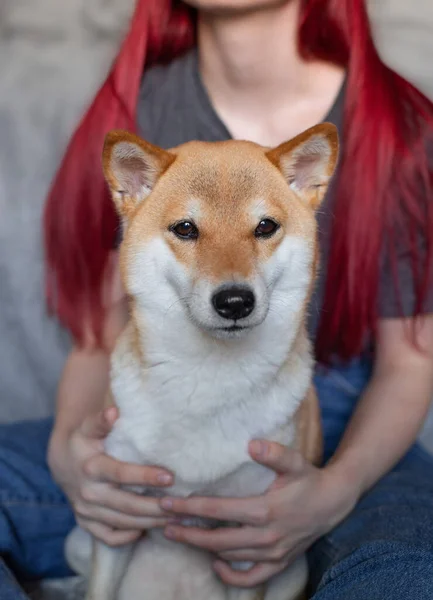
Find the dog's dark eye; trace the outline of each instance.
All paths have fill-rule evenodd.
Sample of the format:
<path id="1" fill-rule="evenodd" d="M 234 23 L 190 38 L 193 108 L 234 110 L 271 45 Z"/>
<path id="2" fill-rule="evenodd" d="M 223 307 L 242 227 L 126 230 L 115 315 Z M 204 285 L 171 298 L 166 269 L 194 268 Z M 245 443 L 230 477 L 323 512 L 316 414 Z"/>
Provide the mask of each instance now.
<path id="1" fill-rule="evenodd" d="M 263 219 L 257 226 L 255 230 L 254 234 L 256 238 L 264 238 L 271 237 L 280 227 L 278 223 L 271 219 Z"/>
<path id="2" fill-rule="evenodd" d="M 171 231 L 178 237 L 182 239 L 197 239 L 199 233 L 197 228 L 194 223 L 188 221 L 184 221 L 175 224 L 170 227 L 170 231 Z"/>

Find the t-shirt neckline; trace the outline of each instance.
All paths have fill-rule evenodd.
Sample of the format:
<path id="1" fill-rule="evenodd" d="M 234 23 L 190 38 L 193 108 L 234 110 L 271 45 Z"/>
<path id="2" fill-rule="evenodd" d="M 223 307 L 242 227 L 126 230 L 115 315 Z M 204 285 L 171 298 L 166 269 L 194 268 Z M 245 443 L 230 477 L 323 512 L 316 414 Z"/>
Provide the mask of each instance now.
<path id="1" fill-rule="evenodd" d="M 196 96 L 209 120 L 209 126 L 212 127 L 217 137 L 228 139 L 233 139 L 232 135 L 225 124 L 219 116 L 206 89 L 205 85 L 202 79 L 199 66 L 198 52 L 195 47 L 191 52 L 191 64 L 193 80 L 196 90 Z M 320 122 L 330 122 L 335 124 L 340 120 L 339 117 L 345 92 L 347 76 L 345 76 L 332 104 L 328 112 Z"/>

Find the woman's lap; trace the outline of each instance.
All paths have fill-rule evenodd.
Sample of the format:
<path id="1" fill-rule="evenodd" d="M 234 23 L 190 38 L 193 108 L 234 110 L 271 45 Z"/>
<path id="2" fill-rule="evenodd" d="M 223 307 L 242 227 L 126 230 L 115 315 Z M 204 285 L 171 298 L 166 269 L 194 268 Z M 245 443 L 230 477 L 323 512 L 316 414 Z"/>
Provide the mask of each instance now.
<path id="1" fill-rule="evenodd" d="M 314 545 L 309 554 L 314 600 L 381 600 L 385 598 L 418 600 L 433 597 L 433 459 L 418 447 L 414 447 L 400 464 L 371 490 L 343 523 Z M 0 426 L 0 554 L 20 579 L 67 575 L 68 571 L 63 554 L 64 538 L 75 523 L 66 499 L 51 478 L 45 459 L 47 444 L 52 424 L 50 420 Z M 321 405 L 325 439 L 325 456 L 330 457 L 338 442 L 359 396 L 371 373 L 368 363 L 354 363 L 345 369 L 318 370 L 315 381 Z M 22 600 L 7 570 L 0 563 L 0 599 Z"/>
<path id="2" fill-rule="evenodd" d="M 0 559 L 0 596 L 1 600 L 28 600 L 27 597 L 19 586 L 16 580 L 13 575 L 4 562 Z"/>
<path id="3" fill-rule="evenodd" d="M 22 579 L 61 576 L 70 573 L 64 560 L 63 547 L 65 537 L 74 524 L 73 515 L 65 497 L 52 479 L 46 461 L 46 451 L 53 420 L 48 419 L 41 421 L 32 421 L 0 426 L 0 554 L 10 568 Z M 0 598 L 5 597 L 0 586 Z"/>
<path id="4" fill-rule="evenodd" d="M 394 600 L 426 600 L 433 597 L 433 457 L 416 444 L 400 463 L 373 488 L 359 503 L 347 519 L 313 546 L 309 553 L 311 580 L 311 593 L 314 600 L 383 600 L 387 598 Z M 321 404 L 325 436 L 325 458 L 329 458 L 338 442 L 359 396 L 370 375 L 369 364 L 354 364 L 349 367 L 327 373 L 320 370 L 316 377 L 316 386 Z"/>
<path id="5" fill-rule="evenodd" d="M 414 449 L 391 473 L 386 476 L 364 497 L 346 520 L 314 545 L 309 553 L 312 590 L 314 600 L 383 600 L 389 598 L 393 600 L 426 600 L 433 597 L 433 476 L 433 460 Z"/>

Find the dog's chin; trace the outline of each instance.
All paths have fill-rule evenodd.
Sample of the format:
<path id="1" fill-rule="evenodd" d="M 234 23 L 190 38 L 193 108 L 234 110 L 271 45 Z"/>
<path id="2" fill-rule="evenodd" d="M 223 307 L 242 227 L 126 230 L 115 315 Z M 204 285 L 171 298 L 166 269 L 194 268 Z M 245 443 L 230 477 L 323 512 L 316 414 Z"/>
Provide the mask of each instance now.
<path id="1" fill-rule="evenodd" d="M 243 324 L 238 322 L 230 322 L 218 324 L 212 323 L 204 323 L 194 319 L 194 324 L 205 334 L 219 340 L 233 340 L 245 338 L 263 322 L 264 319 L 258 322 L 252 322 Z"/>
<path id="2" fill-rule="evenodd" d="M 207 328 L 207 333 L 216 338 L 217 339 L 228 340 L 235 339 L 239 339 L 247 336 L 257 325 L 248 325 L 242 326 L 237 324 L 234 324 L 223 327 L 219 327 Z"/>

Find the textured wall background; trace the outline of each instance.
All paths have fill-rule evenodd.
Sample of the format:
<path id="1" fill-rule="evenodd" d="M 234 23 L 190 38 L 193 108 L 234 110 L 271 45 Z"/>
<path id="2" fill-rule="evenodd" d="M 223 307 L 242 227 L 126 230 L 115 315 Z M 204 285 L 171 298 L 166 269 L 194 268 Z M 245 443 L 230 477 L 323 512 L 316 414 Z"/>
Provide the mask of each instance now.
<path id="1" fill-rule="evenodd" d="M 395 70 L 404 76 L 433 99 L 433 70 L 432 66 L 433 50 L 433 0 L 367 0 L 374 28 L 376 43 L 384 61 Z"/>
<path id="2" fill-rule="evenodd" d="M 105 75 L 126 30 L 135 0 L 10 0 L 1 0 L 0 5 L 0 208 L 12 198 L 25 198 L 31 193 L 34 213 L 28 217 L 39 219 L 49 183 L 76 122 Z M 433 97 L 433 0 L 369 0 L 369 7 L 373 21 L 376 41 L 384 61 Z M 38 252 L 38 240 L 36 233 L 22 241 L 22 252 Z M 424 435 L 433 448 L 433 413 Z M 40 286 L 41 273 L 34 273 L 34 287 Z M 46 407 L 34 407 L 41 415 L 48 410 L 48 399 Z M 2 398 L 2 409 L 7 400 Z"/>

